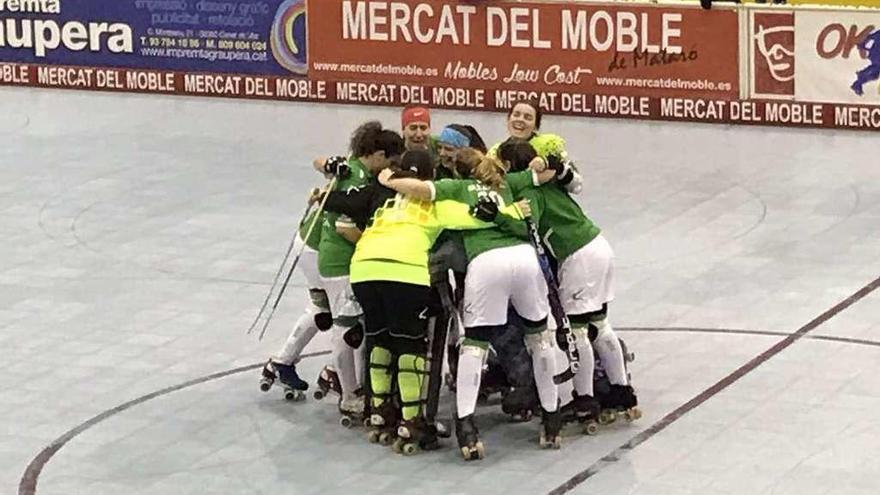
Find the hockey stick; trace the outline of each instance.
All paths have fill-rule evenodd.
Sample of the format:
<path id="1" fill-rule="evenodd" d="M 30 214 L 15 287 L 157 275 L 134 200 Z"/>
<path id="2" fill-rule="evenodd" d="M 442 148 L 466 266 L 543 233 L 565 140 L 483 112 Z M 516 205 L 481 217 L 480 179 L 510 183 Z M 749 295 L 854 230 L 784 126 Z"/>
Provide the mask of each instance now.
<path id="1" fill-rule="evenodd" d="M 262 327 L 259 339 L 261 341 L 288 285 L 294 271 L 306 247 L 306 243 L 303 243 L 290 268 L 283 284 Z M 328 198 L 335 186 L 338 178 L 334 176 L 328 184 L 324 195 L 317 210 L 314 218 L 312 219 L 304 237 L 307 240 L 311 235 L 323 211 Z"/>
<path id="2" fill-rule="evenodd" d="M 300 227 L 312 211 L 314 204 L 309 204 L 305 210 L 300 221 L 297 225 L 298 226 L 290 242 L 283 259 L 274 277 L 270 290 L 267 294 L 254 320 L 248 328 L 246 334 L 250 335 L 257 325 L 268 304 L 271 299 L 272 294 L 275 290 L 292 251 L 299 236 Z"/>
<path id="3" fill-rule="evenodd" d="M 449 289 L 448 282 L 444 280 L 435 286 L 441 300 L 442 316 L 433 316 L 429 324 L 429 334 L 431 338 L 428 358 L 430 363 L 425 415 L 426 422 L 436 428 L 439 436 L 448 436 L 449 432 L 444 430 L 444 425 L 440 425 L 436 418 L 439 406 L 439 400 L 441 384 L 443 380 L 443 368 L 449 325 L 455 324 L 454 313 L 456 313 Z M 438 325 L 438 319 L 443 319 L 442 323 Z"/>
<path id="4" fill-rule="evenodd" d="M 530 241 L 536 252 L 539 262 L 548 290 L 548 297 L 551 313 L 557 325 L 556 334 L 556 339 L 561 349 L 565 352 L 569 362 L 569 368 L 558 375 L 554 376 L 554 382 L 558 384 L 571 379 L 579 370 L 579 355 L 577 350 L 574 336 L 571 330 L 570 323 L 561 303 L 558 283 L 551 267 L 550 262 L 535 225 L 530 218 L 526 218 Z"/>

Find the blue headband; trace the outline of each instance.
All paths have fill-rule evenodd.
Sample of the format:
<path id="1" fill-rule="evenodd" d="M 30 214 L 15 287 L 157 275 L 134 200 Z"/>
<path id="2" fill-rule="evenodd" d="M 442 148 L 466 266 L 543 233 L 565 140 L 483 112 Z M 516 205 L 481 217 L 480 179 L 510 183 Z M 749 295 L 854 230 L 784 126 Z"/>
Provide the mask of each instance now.
<path id="1" fill-rule="evenodd" d="M 439 142 L 450 145 L 456 148 L 460 148 L 470 146 L 470 139 L 462 133 L 450 127 L 444 127 L 438 138 Z"/>

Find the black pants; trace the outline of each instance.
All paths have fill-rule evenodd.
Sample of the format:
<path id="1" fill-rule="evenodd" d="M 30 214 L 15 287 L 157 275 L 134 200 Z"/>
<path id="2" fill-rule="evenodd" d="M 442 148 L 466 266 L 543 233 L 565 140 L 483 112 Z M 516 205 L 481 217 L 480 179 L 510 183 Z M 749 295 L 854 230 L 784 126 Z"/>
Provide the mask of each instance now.
<path id="1" fill-rule="evenodd" d="M 428 286 L 388 281 L 369 281 L 352 284 L 353 291 L 364 312 L 366 337 L 368 346 L 380 345 L 398 354 L 425 354 L 427 350 L 427 333 L 431 302 L 431 291 Z"/>

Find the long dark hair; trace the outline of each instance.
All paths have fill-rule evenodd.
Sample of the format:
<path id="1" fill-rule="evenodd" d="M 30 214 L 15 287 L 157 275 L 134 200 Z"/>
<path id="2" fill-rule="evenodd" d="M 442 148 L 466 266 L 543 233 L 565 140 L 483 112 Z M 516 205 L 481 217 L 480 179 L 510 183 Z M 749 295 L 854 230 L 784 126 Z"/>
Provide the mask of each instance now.
<path id="1" fill-rule="evenodd" d="M 404 140 L 399 134 L 391 130 L 383 129 L 381 124 L 377 121 L 368 121 L 357 128 L 353 133 L 350 142 L 350 149 L 353 155 L 357 157 L 368 156 L 380 151 L 384 151 L 386 157 L 390 157 L 401 154 L 405 150 Z"/>
<path id="2" fill-rule="evenodd" d="M 515 172 L 527 169 L 531 161 L 539 155 L 534 148 L 527 140 L 511 137 L 504 141 L 498 148 L 498 157 L 504 162 L 509 163 L 510 170 Z"/>

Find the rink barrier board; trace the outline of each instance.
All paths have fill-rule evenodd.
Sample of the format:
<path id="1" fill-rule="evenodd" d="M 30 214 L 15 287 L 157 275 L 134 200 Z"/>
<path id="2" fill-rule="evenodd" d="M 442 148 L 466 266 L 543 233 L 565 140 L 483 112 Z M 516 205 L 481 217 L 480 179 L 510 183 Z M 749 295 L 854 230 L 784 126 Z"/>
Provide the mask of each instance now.
<path id="1" fill-rule="evenodd" d="M 853 75 L 869 62 L 853 44 L 880 24 L 880 12 L 869 9 L 846 9 L 757 5 L 719 7 L 709 11 L 664 1 L 658 4 L 590 2 L 569 5 L 570 18 L 587 8 L 592 14 L 622 17 L 643 23 L 634 29 L 650 45 L 664 39 L 681 40 L 682 55 L 644 53 L 639 67 L 630 67 L 633 82 L 683 80 L 689 87 L 651 87 L 599 88 L 594 85 L 525 80 L 514 82 L 427 78 L 382 74 L 347 75 L 321 74 L 299 75 L 306 65 L 264 51 L 277 44 L 278 22 L 303 22 L 304 0 L 239 1 L 235 4 L 262 5 L 263 10 L 250 17 L 259 27 L 219 33 L 231 50 L 256 49 L 249 64 L 167 61 L 108 53 L 67 53 L 60 49 L 41 57 L 0 47 L 0 85 L 182 95 L 398 106 L 413 103 L 452 109 L 506 111 L 514 99 L 536 96 L 549 114 L 718 123 L 780 125 L 875 130 L 880 129 L 880 97 L 877 80 L 866 83 L 864 96 L 856 98 L 849 88 Z M 516 61 L 520 54 L 535 55 L 550 67 L 579 62 L 550 50 L 511 46 L 517 38 L 512 34 L 483 53 L 471 46 L 467 54 L 481 59 L 471 72 L 484 74 L 493 60 Z M 500 2 L 489 3 L 503 16 L 518 11 L 536 32 L 528 42 L 557 40 L 560 33 L 544 27 L 549 14 L 538 20 L 539 10 L 545 9 L 558 19 L 565 9 L 555 2 Z M 639 54 L 589 50 L 579 53 L 596 73 L 625 59 L 636 62 Z M 176 41 L 152 35 L 163 34 L 139 18 L 132 26 L 135 45 L 141 40 L 157 46 Z M 793 59 L 783 62 L 795 70 L 791 74 L 769 69 L 769 55 L 790 52 Z M 691 32 L 694 22 L 686 19 L 706 21 L 696 28 L 720 31 L 722 39 L 705 42 Z M 218 35 L 196 30 L 193 38 L 177 40 L 179 46 L 205 46 L 210 40 L 195 37 Z M 333 36 L 308 56 L 340 53 Z M 120 0 L 112 5 L 129 4 L 145 8 L 151 3 L 146 0 Z M 720 81 L 731 83 L 723 88 L 696 87 L 694 80 L 707 84 Z M 432 6 L 484 5 L 435 0 Z M 652 37 L 671 18 L 675 29 Z M 301 10 L 287 20 L 279 14 L 292 12 L 294 7 Z M 362 43 L 358 50 L 375 48 L 376 43 Z M 824 33 L 824 47 L 820 49 L 816 37 Z M 151 35 L 141 37 L 135 28 L 148 30 Z M 693 60 L 686 59 L 693 50 L 701 55 Z M 67 18 L 82 14 L 71 8 Z M 376 49 L 380 65 L 385 52 Z M 0 29 L 7 13 L 0 11 Z M 411 7 L 426 3 L 406 0 Z M 211 46 L 216 47 L 223 40 L 214 38 Z M 325 23 L 324 35 L 333 31 Z M 478 41 L 479 28 L 471 34 Z M 317 13 L 309 22 L 320 21 Z M 428 51 L 436 59 L 438 50 Z M 98 40 L 109 45 L 107 37 Z"/>
<path id="2" fill-rule="evenodd" d="M 514 89 L 493 90 L 339 81 L 322 81 L 284 77 L 171 72 L 167 71 L 24 65 L 0 63 L 0 85 L 49 88 L 270 100 L 374 105 L 398 107 L 409 104 L 419 104 L 448 109 L 506 112 L 514 100 L 526 97 L 536 97 L 554 114 L 571 116 L 754 125 L 781 125 L 803 127 L 880 130 L 880 107 L 846 104 L 797 102 L 781 100 L 741 100 L 613 95 L 580 93 L 522 92 Z"/>

